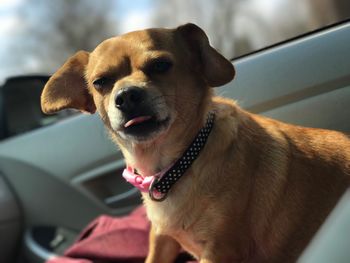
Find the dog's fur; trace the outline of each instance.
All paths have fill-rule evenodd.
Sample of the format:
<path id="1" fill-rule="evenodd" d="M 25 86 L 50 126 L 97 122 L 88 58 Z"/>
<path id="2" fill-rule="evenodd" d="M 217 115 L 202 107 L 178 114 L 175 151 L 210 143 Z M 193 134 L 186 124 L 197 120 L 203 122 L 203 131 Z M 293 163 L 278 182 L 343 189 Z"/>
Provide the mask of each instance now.
<path id="1" fill-rule="evenodd" d="M 305 247 L 348 186 L 350 177 L 350 142 L 347 136 L 340 132 L 294 126 L 246 112 L 230 100 L 213 96 L 210 87 L 220 86 L 232 80 L 235 72 L 232 64 L 211 47 L 204 32 L 192 23 L 173 29 L 151 29 L 133 32 L 104 41 L 91 53 L 82 51 L 73 56 L 51 77 L 42 94 L 42 107 L 44 112 L 52 113 L 65 108 L 75 108 L 82 111 L 93 113 L 97 110 L 114 140 L 123 152 L 127 163 L 136 168 L 141 175 L 149 176 L 167 167 L 180 157 L 204 124 L 208 111 L 214 111 L 216 115 L 215 125 L 202 152 L 184 176 L 172 189 L 164 202 L 153 202 L 146 193 L 143 197 L 152 225 L 148 263 L 162 263 L 173 262 L 182 246 L 202 263 L 263 262 L 294 262 Z M 122 129 L 127 119 L 115 105 L 115 97 L 119 91 L 131 86 L 138 86 L 148 93 L 141 106 L 152 110 L 155 119 L 161 121 L 168 118 L 167 122 L 151 132 L 138 136 L 130 135 Z M 160 59 L 171 61 L 172 67 L 164 73 L 153 72 L 151 64 Z M 94 85 L 93 81 L 102 77 L 107 77 L 101 85 Z"/>

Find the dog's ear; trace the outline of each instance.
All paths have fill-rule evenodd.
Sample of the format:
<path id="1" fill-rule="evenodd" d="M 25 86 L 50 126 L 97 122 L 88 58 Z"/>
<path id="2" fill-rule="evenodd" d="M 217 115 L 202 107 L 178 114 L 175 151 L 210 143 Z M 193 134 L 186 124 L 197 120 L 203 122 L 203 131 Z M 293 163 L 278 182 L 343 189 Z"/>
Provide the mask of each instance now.
<path id="1" fill-rule="evenodd" d="M 194 53 L 198 60 L 200 64 L 200 69 L 204 76 L 209 86 L 214 87 L 220 86 L 225 84 L 229 82 L 234 78 L 235 72 L 234 67 L 230 61 L 229 61 L 217 51 L 212 47 L 210 46 L 208 38 L 203 30 L 194 24 L 188 23 L 177 28 L 176 31 L 180 33 L 187 43 L 191 53 Z"/>
<path id="2" fill-rule="evenodd" d="M 89 60 L 89 53 L 85 51 L 78 51 L 75 55 L 68 59 L 65 63 L 48 81 L 43 90 L 41 97 L 41 106 L 44 113 L 50 114 L 66 108 L 73 108 L 85 112 L 94 113 L 96 109 L 93 99 L 87 88 L 87 84 L 84 77 L 86 66 Z"/>

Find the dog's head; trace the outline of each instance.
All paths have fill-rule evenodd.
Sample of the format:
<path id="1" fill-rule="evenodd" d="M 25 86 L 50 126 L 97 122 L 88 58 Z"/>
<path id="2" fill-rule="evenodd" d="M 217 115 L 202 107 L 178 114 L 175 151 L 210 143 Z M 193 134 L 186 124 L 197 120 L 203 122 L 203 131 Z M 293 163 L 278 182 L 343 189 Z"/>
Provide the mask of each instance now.
<path id="1" fill-rule="evenodd" d="M 41 100 L 42 108 L 45 113 L 52 113 L 65 108 L 73 108 L 86 112 L 93 113 L 97 110 L 108 128 L 121 140 L 130 140 L 136 143 L 151 141 L 171 129 L 186 129 L 204 114 L 210 95 L 210 87 L 220 86 L 232 80 L 235 72 L 231 63 L 210 46 L 207 36 L 200 28 L 192 24 L 187 24 L 174 29 L 150 29 L 133 32 L 103 41 L 92 53 L 80 51 L 68 60 L 49 80 L 44 89 Z"/>

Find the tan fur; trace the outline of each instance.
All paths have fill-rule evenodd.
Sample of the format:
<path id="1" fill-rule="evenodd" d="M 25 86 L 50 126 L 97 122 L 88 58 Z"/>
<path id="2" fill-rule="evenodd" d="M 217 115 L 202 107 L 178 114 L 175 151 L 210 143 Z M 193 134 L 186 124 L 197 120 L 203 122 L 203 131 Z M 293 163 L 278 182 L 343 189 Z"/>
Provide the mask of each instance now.
<path id="1" fill-rule="evenodd" d="M 95 106 L 114 140 L 119 145 L 127 162 L 145 176 L 153 174 L 166 167 L 180 157 L 204 124 L 208 111 L 214 111 L 216 115 L 215 125 L 202 152 L 180 181 L 175 184 L 163 202 L 153 202 L 145 193 L 143 197 L 152 226 L 150 241 L 150 251 L 146 263 L 172 263 L 180 249 L 179 244 L 203 263 L 262 262 L 294 262 L 303 250 L 350 183 L 350 142 L 347 136 L 339 132 L 294 126 L 246 112 L 230 100 L 213 96 L 209 87 L 222 85 L 230 81 L 234 75 L 233 66 L 211 47 L 203 31 L 194 25 L 188 24 L 175 29 L 152 29 L 134 32 L 104 41 L 91 53 L 72 57 L 52 78 L 45 87 L 42 97 L 42 108 L 46 113 L 69 107 L 93 113 Z M 125 139 L 113 126 L 113 121 L 111 113 L 114 109 L 111 103 L 118 90 L 131 85 L 136 85 L 145 89 L 154 100 L 158 99 L 164 111 L 175 117 L 165 130 L 145 141 Z M 175 64 L 169 73 L 150 77 L 144 71 L 144 66 L 157 56 L 166 56 Z M 99 91 L 94 88 L 92 83 L 95 79 L 106 75 L 114 79 L 109 88 Z"/>

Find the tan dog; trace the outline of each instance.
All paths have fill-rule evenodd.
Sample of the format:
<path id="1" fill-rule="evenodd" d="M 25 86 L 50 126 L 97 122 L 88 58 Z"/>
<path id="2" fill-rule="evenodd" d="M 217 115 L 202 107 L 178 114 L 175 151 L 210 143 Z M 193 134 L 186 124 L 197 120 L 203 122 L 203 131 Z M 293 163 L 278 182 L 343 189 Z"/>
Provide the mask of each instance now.
<path id="1" fill-rule="evenodd" d="M 97 110 L 114 140 L 120 147 L 129 166 L 136 170 L 139 175 L 146 178 L 168 167 L 180 158 L 205 124 L 209 112 L 215 112 L 214 125 L 202 150 L 178 182 L 174 184 L 161 202 L 153 200 L 147 193 L 142 194 L 152 226 L 148 263 L 162 263 L 173 262 L 182 246 L 202 263 L 263 262 L 294 262 L 305 247 L 348 186 L 350 179 L 350 142 L 346 135 L 339 132 L 293 126 L 249 113 L 239 108 L 233 101 L 213 96 L 210 88 L 222 85 L 234 79 L 233 65 L 211 47 L 204 32 L 192 23 L 173 29 L 150 29 L 130 33 L 104 41 L 91 53 L 82 51 L 73 56 L 51 77 L 42 94 L 42 107 L 44 112 L 51 113 L 66 108 L 75 108 L 82 111 L 93 113 Z"/>

